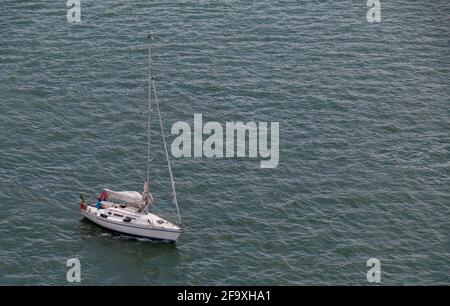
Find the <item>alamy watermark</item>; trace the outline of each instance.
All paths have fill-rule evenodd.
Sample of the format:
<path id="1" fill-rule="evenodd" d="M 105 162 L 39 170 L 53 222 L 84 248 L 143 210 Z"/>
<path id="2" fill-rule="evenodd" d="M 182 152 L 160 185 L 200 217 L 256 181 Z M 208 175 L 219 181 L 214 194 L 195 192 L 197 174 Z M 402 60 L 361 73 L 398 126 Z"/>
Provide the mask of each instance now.
<path id="1" fill-rule="evenodd" d="M 68 0 L 66 4 L 66 5 L 68 8 L 67 15 L 66 13 L 67 21 L 70 23 L 80 23 L 81 21 L 81 4 L 80 0 Z"/>
<path id="2" fill-rule="evenodd" d="M 277 168 L 279 161 L 279 122 L 270 122 L 270 128 L 268 122 L 261 122 L 257 123 L 252 121 L 246 123 L 240 122 L 226 122 L 225 127 L 218 122 L 213 121 L 203 124 L 203 118 L 202 114 L 194 114 L 194 118 L 193 131 L 189 123 L 181 121 L 172 124 L 171 133 L 178 136 L 172 141 L 171 150 L 173 157 L 185 157 L 230 158 L 236 157 L 240 158 L 245 157 L 255 158 L 259 157 L 261 159 L 260 164 L 260 168 Z M 269 131 L 270 133 L 270 142 L 269 139 Z"/>
<path id="3" fill-rule="evenodd" d="M 69 23 L 81 23 L 81 0 L 67 0 L 66 5 L 68 9 L 66 16 Z M 366 15 L 366 20 L 370 23 L 378 22 L 377 23 L 381 22 L 381 0 L 367 0 L 366 5 L 369 8 Z"/>
<path id="4" fill-rule="evenodd" d="M 366 274 L 367 281 L 370 283 L 380 283 L 381 281 L 381 263 L 379 259 L 375 258 L 371 258 L 367 261 L 366 266 L 370 268 Z"/>
<path id="5" fill-rule="evenodd" d="M 366 6 L 370 8 L 369 9 L 366 16 L 368 23 L 378 22 L 376 23 L 381 22 L 381 4 L 380 0 L 367 0 Z"/>
<path id="6" fill-rule="evenodd" d="M 70 267 L 66 273 L 66 279 L 67 281 L 72 283 L 77 282 L 81 282 L 81 264 L 79 259 L 77 258 L 69 258 L 66 263 L 66 267 Z"/>

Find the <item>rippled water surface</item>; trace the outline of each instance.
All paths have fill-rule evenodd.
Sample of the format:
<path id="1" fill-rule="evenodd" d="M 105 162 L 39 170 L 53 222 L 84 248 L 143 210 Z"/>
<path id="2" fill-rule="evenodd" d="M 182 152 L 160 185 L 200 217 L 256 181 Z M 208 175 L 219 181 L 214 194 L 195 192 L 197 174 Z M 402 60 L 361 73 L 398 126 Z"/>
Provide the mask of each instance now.
<path id="1" fill-rule="evenodd" d="M 82 24 L 69 24 L 66 19 L 66 1 L 1 1 L 0 10 L 0 284 L 66 284 L 66 259 L 78 257 L 82 266 L 82 284 L 116 285 L 241 284 L 366 284 L 366 261 L 373 257 L 381 260 L 382 284 L 449 284 L 450 120 L 450 6 L 448 1 L 382 1 L 382 22 L 374 25 L 366 21 L 366 0 L 324 1 L 145 1 L 82 1 Z M 274 169 L 260 169 L 258 159 L 226 159 L 184 158 L 172 159 L 182 216 L 187 228 L 176 245 L 133 240 L 111 234 L 81 218 L 78 206 L 79 192 L 92 199 L 102 187 L 140 190 L 145 177 L 146 33 L 154 32 L 154 73 L 167 132 L 176 121 L 193 122 L 193 114 L 202 112 L 204 121 L 278 121 L 280 125 L 280 165 Z M 156 212 L 173 213 L 162 142 L 155 133 L 153 175 Z"/>

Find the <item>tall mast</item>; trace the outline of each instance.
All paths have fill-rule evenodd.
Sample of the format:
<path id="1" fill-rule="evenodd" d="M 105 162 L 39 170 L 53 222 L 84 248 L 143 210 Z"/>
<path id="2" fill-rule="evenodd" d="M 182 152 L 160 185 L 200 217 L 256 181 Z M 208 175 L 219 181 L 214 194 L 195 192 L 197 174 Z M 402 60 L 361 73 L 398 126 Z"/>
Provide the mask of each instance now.
<path id="1" fill-rule="evenodd" d="M 151 103 L 152 81 L 151 67 L 152 63 L 151 52 L 151 36 L 149 33 L 148 37 L 149 41 L 148 54 L 148 99 L 147 122 L 147 136 L 148 144 L 147 151 L 148 149 L 147 163 L 147 175 L 146 179 L 147 185 L 146 204 L 149 204 L 150 184 L 150 179 L 151 147 Z"/>

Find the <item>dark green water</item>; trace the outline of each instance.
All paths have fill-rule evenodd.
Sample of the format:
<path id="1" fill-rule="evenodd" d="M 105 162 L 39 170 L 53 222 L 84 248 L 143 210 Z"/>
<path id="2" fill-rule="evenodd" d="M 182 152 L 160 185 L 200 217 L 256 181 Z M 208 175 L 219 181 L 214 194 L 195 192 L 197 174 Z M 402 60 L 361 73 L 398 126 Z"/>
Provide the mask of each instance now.
<path id="1" fill-rule="evenodd" d="M 66 260 L 75 256 L 81 260 L 82 284 L 140 284 L 159 285 L 192 284 L 234 285 L 251 284 L 366 284 L 366 261 L 373 257 L 381 260 L 382 284 L 449 284 L 450 120 L 450 4 L 446 1 L 382 1 L 382 23 L 371 24 L 366 21 L 366 1 L 143 1 L 82 1 L 82 24 L 67 23 L 65 1 L 1 1 L 0 8 L 0 284 L 66 284 Z M 181 212 L 187 228 L 176 245 L 131 240 L 111 234 L 81 218 L 78 207 L 79 192 L 91 197 L 103 188 L 140 190 L 145 176 L 146 32 L 155 33 L 154 71 L 167 132 L 175 121 L 193 122 L 193 113 L 202 113 L 204 121 L 278 121 L 280 125 L 280 165 L 275 169 L 260 169 L 258 159 L 224 159 L 186 158 L 172 159 Z M 157 212 L 173 212 L 161 140 L 154 141 L 154 190 Z"/>

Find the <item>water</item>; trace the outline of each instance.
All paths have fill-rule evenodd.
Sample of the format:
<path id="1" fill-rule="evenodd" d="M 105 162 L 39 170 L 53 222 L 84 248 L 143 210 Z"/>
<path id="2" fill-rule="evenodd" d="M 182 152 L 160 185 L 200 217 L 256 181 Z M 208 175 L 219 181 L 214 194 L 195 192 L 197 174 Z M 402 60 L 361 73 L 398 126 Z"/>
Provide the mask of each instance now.
<path id="1" fill-rule="evenodd" d="M 381 260 L 382 284 L 449 284 L 450 249 L 449 238 L 449 152 L 450 6 L 448 2 L 382 1 L 382 23 L 367 23 L 365 0 L 341 1 L 91 1 L 82 1 L 82 24 L 67 23 L 65 1 L 3 1 L 0 5 L 0 200 L 0 284 L 66 284 L 66 260 L 75 256 L 81 260 L 82 284 L 117 285 L 165 285 L 192 284 L 197 285 L 366 284 L 366 261 L 373 257 Z M 189 158 L 173 159 L 173 168 L 185 231 L 176 245 L 132 240 L 111 234 L 81 218 L 78 207 L 79 192 L 92 199 L 103 187 L 141 190 L 145 174 L 146 32 L 155 33 L 154 70 L 166 131 L 177 121 L 193 122 L 193 113 L 202 113 L 205 121 L 280 121 L 280 163 L 277 169 L 259 169 L 259 159 L 223 159 Z M 155 133 L 153 172 L 157 212 L 173 213 L 162 142 Z"/>

